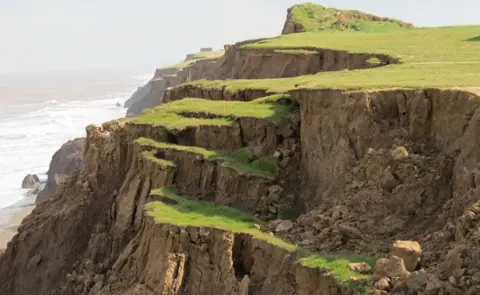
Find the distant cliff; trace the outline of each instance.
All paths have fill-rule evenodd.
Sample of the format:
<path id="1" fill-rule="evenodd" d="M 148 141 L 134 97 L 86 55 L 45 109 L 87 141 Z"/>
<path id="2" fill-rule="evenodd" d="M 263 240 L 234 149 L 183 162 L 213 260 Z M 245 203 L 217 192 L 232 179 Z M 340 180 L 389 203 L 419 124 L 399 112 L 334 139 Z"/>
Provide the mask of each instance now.
<path id="1" fill-rule="evenodd" d="M 214 58 L 196 59 L 188 61 L 182 64 L 162 69 L 157 69 L 153 78 L 144 86 L 138 90 L 126 104 L 128 107 L 127 116 L 133 116 L 138 115 L 145 109 L 159 105 L 162 101 L 162 95 L 166 89 L 191 81 L 200 80 L 251 79 L 284 78 L 313 74 L 326 71 L 338 71 L 348 69 L 362 69 L 396 63 L 399 61 L 387 55 L 362 53 L 349 53 L 345 51 L 320 49 L 305 47 L 292 48 L 287 50 L 277 49 L 259 49 L 248 46 L 261 40 L 257 39 L 240 42 L 233 45 L 225 45 L 224 53 Z M 378 59 L 378 63 L 372 65 L 368 61 L 372 58 Z"/>

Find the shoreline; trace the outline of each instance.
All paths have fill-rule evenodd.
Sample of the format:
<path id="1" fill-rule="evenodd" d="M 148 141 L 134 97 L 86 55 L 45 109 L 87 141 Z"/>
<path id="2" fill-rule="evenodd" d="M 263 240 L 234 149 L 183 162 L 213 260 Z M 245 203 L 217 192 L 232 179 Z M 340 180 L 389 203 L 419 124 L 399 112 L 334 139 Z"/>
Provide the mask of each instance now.
<path id="1" fill-rule="evenodd" d="M 22 222 L 24 218 L 30 214 L 34 208 L 34 205 L 28 205 L 30 206 L 21 207 L 17 210 L 16 210 L 9 216 L 8 221 L 0 226 L 0 250 L 6 249 L 7 245 L 18 232 L 18 228 Z"/>

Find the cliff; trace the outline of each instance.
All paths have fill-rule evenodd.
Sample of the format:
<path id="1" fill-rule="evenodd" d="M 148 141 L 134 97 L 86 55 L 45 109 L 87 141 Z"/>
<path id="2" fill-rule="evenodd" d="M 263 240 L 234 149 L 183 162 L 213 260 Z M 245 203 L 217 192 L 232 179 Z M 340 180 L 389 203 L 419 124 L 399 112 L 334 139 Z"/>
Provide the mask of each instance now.
<path id="1" fill-rule="evenodd" d="M 217 108 L 222 102 L 203 106 L 197 102 L 176 101 L 169 110 L 162 108 L 161 113 L 151 112 L 135 118 L 106 124 L 102 127 L 88 126 L 87 131 L 87 143 L 83 167 L 54 198 L 40 204 L 25 220 L 0 260 L 1 289 L 7 294 L 150 294 L 182 290 L 183 294 L 208 294 L 220 289 L 222 294 L 248 294 L 248 289 L 263 294 L 290 292 L 294 294 L 317 294 L 318 288 L 329 290 L 327 294 L 349 294 L 355 290 L 339 283 L 335 277 L 349 282 L 355 274 L 349 273 L 345 261 L 338 272 L 322 271 L 308 264 L 328 265 L 328 261 L 319 256 L 305 255 L 294 246 L 256 228 L 250 215 L 229 209 L 217 212 L 218 207 L 194 210 L 194 214 L 207 214 L 226 223 L 223 228 L 217 229 L 222 224 L 193 221 L 181 223 L 185 211 L 208 203 L 188 204 L 175 210 L 172 219 L 168 219 L 167 212 L 160 212 L 158 223 L 144 214 L 143 205 L 155 206 L 155 201 L 173 206 L 181 202 L 180 197 L 159 198 L 151 190 L 155 188 L 173 187 L 192 198 L 229 205 L 260 215 L 256 210 L 263 197 L 276 182 L 278 174 L 277 159 L 271 156 L 275 151 L 297 144 L 295 132 L 280 132 L 291 124 L 289 114 L 296 106 L 272 103 L 282 97 L 268 97 L 262 100 L 247 102 L 232 102 L 231 108 Z M 192 117 L 183 110 L 197 105 L 197 116 Z M 296 166 L 294 153 L 300 151 L 292 146 L 292 167 Z M 202 107 L 213 115 L 202 118 Z M 257 104 L 255 113 L 250 115 L 251 104 Z M 183 121 L 171 119 L 175 115 L 183 117 Z M 305 263 L 295 262 L 299 259 L 307 259 Z M 200 129 L 198 120 L 205 122 Z M 165 225 L 174 221 L 179 225 Z M 217 124 L 208 124 L 209 119 Z"/>
<path id="2" fill-rule="evenodd" d="M 291 6 L 287 12 L 287 17 L 281 34 L 289 34 L 310 31 L 330 30 L 353 31 L 385 31 L 396 30 L 404 28 L 413 28 L 412 24 L 393 19 L 374 15 L 354 10 L 341 10 L 333 8 L 328 8 L 317 4 L 309 3 Z"/>
<path id="3" fill-rule="evenodd" d="M 51 199 L 39 204 L 23 222 L 17 234 L 0 257 L 0 290 L 8 295 L 87 294 L 199 294 L 296 294 L 300 295 L 401 294 L 478 294 L 480 283 L 478 276 L 479 171 L 477 146 L 480 97 L 478 42 L 466 41 L 478 35 L 478 26 L 449 28 L 401 29 L 394 32 L 310 32 L 284 35 L 277 38 L 247 41 L 228 47 L 222 57 L 208 62 L 203 70 L 189 74 L 196 79 L 164 91 L 161 105 L 145 111 L 140 115 L 88 127 L 83 165 Z M 217 74 L 225 80 L 214 80 Z"/>
<path id="4" fill-rule="evenodd" d="M 248 47 L 250 45 L 263 40 L 249 40 L 230 45 L 226 45 L 224 55 L 215 59 L 199 60 L 182 68 L 174 67 L 156 71 L 154 78 L 132 96 L 131 101 L 137 101 L 131 104 L 127 112 L 129 116 L 139 115 L 144 109 L 153 107 L 162 103 L 162 96 L 165 90 L 183 83 L 198 80 L 252 79 L 281 78 L 315 74 L 319 72 L 361 69 L 372 68 L 400 62 L 399 60 L 383 54 L 353 53 L 341 50 L 336 50 L 305 46 L 285 49 Z M 377 62 L 371 63 L 372 58 Z"/>
<path id="5" fill-rule="evenodd" d="M 213 60 L 221 56 L 222 52 L 220 51 L 205 51 L 195 54 L 189 54 L 183 63 L 178 64 L 156 70 L 153 78 L 143 86 L 138 88 L 136 92 L 125 103 L 124 107 L 127 107 L 127 116 L 133 116 L 138 115 L 145 109 L 153 107 L 160 104 L 163 91 L 169 87 L 175 86 L 188 81 L 196 77 L 201 73 L 208 71 L 209 66 Z"/>
<path id="6" fill-rule="evenodd" d="M 47 174 L 47 179 L 45 187 L 40 191 L 36 199 L 36 204 L 44 201 L 52 197 L 59 186 L 66 182 L 67 178 L 79 171 L 82 164 L 86 140 L 85 138 L 76 138 L 76 139 L 68 141 L 61 146 L 59 150 L 56 151 L 52 157 Z"/>

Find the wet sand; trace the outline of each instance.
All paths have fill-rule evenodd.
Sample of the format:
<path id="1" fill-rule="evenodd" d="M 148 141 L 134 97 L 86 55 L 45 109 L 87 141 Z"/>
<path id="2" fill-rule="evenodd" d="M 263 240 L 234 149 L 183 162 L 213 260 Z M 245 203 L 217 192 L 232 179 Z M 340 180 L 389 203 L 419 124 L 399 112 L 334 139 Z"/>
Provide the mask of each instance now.
<path id="1" fill-rule="evenodd" d="M 5 249 L 9 241 L 17 234 L 17 230 L 22 221 L 26 216 L 30 214 L 34 207 L 35 206 L 29 206 L 27 207 L 19 208 L 18 211 L 14 212 L 10 220 L 0 228 L 0 249 Z"/>

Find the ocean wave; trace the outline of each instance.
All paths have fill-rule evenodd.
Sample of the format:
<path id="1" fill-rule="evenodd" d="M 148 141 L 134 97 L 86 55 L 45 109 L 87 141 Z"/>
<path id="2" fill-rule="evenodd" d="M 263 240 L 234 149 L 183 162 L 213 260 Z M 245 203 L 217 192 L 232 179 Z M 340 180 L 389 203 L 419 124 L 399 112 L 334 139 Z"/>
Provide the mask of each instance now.
<path id="1" fill-rule="evenodd" d="M 52 155 L 62 144 L 68 140 L 85 135 L 85 127 L 90 124 L 97 124 L 125 116 L 125 109 L 116 106 L 117 102 L 123 103 L 135 90 L 130 90 L 137 82 L 131 83 L 126 87 L 119 87 L 108 95 L 103 94 L 96 99 L 78 100 L 79 95 L 73 93 L 72 100 L 63 102 L 53 99 L 33 102 L 29 106 L 28 111 L 15 113 L 11 115 L 7 112 L 1 119 L 0 124 L 0 188 L 0 209 L 25 199 L 24 191 L 20 189 L 21 183 L 27 173 L 45 173 L 48 168 Z"/>
<path id="2" fill-rule="evenodd" d="M 44 101 L 43 104 L 56 104 L 60 103 L 56 100 L 47 100 L 49 101 Z"/>

